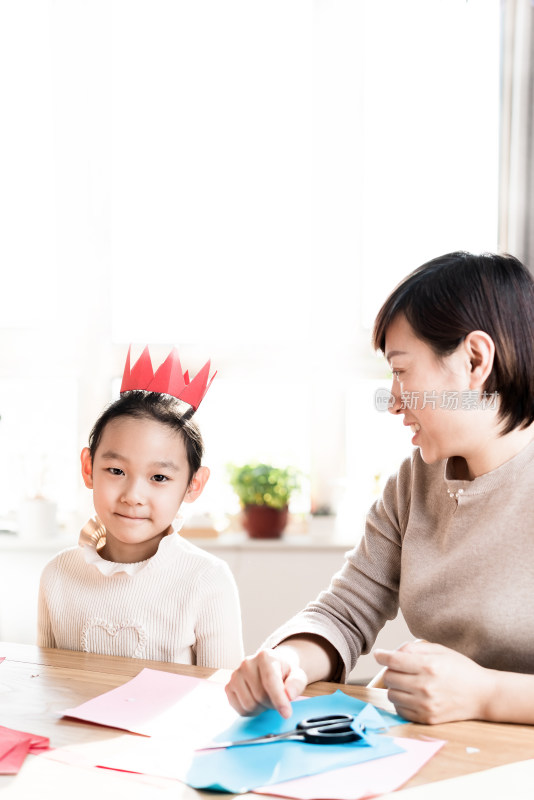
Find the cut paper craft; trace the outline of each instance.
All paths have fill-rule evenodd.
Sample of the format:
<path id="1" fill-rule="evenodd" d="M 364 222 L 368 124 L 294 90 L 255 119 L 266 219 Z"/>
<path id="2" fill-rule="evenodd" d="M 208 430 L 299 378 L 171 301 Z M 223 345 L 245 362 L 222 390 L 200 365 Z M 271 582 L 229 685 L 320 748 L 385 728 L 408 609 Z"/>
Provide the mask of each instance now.
<path id="1" fill-rule="evenodd" d="M 338 690 L 334 694 L 309 698 L 292 703 L 293 714 L 289 720 L 284 720 L 275 710 L 269 710 L 251 719 L 240 719 L 216 737 L 215 741 L 232 741 L 291 730 L 302 719 L 333 714 L 351 714 L 357 717 L 358 724 L 366 726 L 366 740 L 338 745 L 320 745 L 290 740 L 253 746 L 237 747 L 221 750 L 206 750 L 196 754 L 184 780 L 193 788 L 241 793 L 303 776 L 310 775 L 402 752 L 402 746 L 396 743 L 391 737 L 381 736 L 372 731 L 387 729 L 388 724 L 375 708 Z"/>
<path id="2" fill-rule="evenodd" d="M 204 727 L 204 744 L 206 740 L 206 732 L 212 722 L 199 700 L 201 696 L 193 700 L 194 691 L 184 699 L 192 701 L 187 711 L 182 707 L 181 721 L 174 726 L 175 735 L 159 735 L 151 737 L 133 737 L 125 735 L 116 739 L 63 748 L 53 751 L 48 757 L 78 765 L 95 766 L 190 782 L 190 767 L 198 755 L 193 752 L 192 741 L 199 739 L 200 727 Z M 268 748 L 277 748 L 281 745 L 255 746 L 253 754 L 250 747 L 244 748 L 216 751 L 222 754 L 234 753 L 231 757 L 225 756 L 219 761 L 217 779 L 226 791 L 236 791 L 235 786 L 257 785 L 268 780 L 265 774 L 265 763 L 256 763 Z M 292 747 L 282 752 L 286 757 L 270 765 L 273 781 L 292 778 L 318 768 L 328 770 L 340 763 L 347 763 L 347 752 L 342 752 L 343 760 L 339 760 L 339 751 L 349 746 L 319 745 L 305 745 L 314 748 L 306 753 L 304 761 L 297 742 L 292 742 Z M 379 746 L 360 746 L 361 753 L 350 753 L 349 764 L 364 758 L 378 758 L 392 752 L 399 752 L 403 745 L 397 745 L 388 738 L 369 733 L 368 740 L 373 736 L 379 740 Z M 317 767 L 316 760 L 319 754 L 324 762 Z M 332 763 L 332 755 L 338 750 L 336 763 Z M 220 685 L 221 698 L 226 699 Z M 316 703 L 313 711 L 319 713 Z M 219 725 L 219 731 L 224 730 L 224 726 Z M 194 728 L 192 736 L 190 722 Z M 235 755 L 239 750 L 240 756 Z"/>
<path id="3" fill-rule="evenodd" d="M 0 774 L 9 775 L 18 773 L 28 753 L 38 753 L 49 748 L 49 742 L 48 738 L 0 726 Z"/>
<path id="4" fill-rule="evenodd" d="M 387 731 L 391 725 L 406 724 L 408 721 L 399 716 L 377 708 L 370 704 L 352 697 L 337 689 L 333 694 L 310 698 L 302 698 L 292 703 L 293 714 L 290 719 L 285 720 L 274 710 L 266 711 L 254 717 L 245 718 L 238 717 L 233 725 L 223 734 L 218 734 L 212 742 L 252 738 L 270 733 L 276 733 L 291 730 L 299 720 L 306 718 L 333 714 L 348 713 L 353 715 L 357 723 L 365 726 L 367 730 L 375 733 Z M 313 708 L 313 713 L 307 715 L 302 713 L 307 705 Z"/>
<path id="5" fill-rule="evenodd" d="M 128 352 L 120 392 L 122 394 L 128 391 L 139 390 L 169 394 L 187 403 L 196 411 L 215 377 L 216 371 L 209 380 L 210 360 L 205 364 L 197 374 L 194 379 L 190 381 L 188 371 L 183 372 L 178 353 L 175 347 L 154 374 L 148 346 L 145 347 L 141 355 L 133 367 L 130 366 L 131 350 L 131 345 Z"/>
<path id="6" fill-rule="evenodd" d="M 387 730 L 383 720 L 378 713 L 372 706 L 368 705 L 357 714 L 350 715 L 349 719 L 352 718 L 352 722 L 347 723 L 349 728 L 356 732 L 360 740 L 361 745 L 373 746 L 374 740 L 372 736 L 372 732 L 383 732 Z M 275 733 L 274 738 L 270 738 L 260 741 L 256 741 L 256 737 L 249 739 L 234 741 L 226 741 L 219 743 L 219 739 L 204 747 L 198 748 L 198 750 L 204 750 L 225 749 L 229 747 L 233 747 L 257 744 L 267 744 L 274 743 L 277 739 L 278 734 L 285 739 L 286 732 L 282 732 L 281 734 Z M 306 735 L 301 733 L 299 737 L 299 732 L 298 727 L 294 729 L 290 728 L 292 737 L 301 741 L 309 741 Z M 316 727 L 320 727 L 321 723 L 318 717 L 313 718 Z M 320 744 L 325 744 L 325 741 L 313 742 L 311 743 Z M 356 737 L 350 741 L 357 741 Z M 346 741 L 337 743 L 348 743 Z M 269 736 L 273 736 L 270 732 Z"/>
<path id="7" fill-rule="evenodd" d="M 210 714 L 217 720 L 224 719 L 223 725 L 238 715 L 231 710 L 222 687 L 207 680 L 144 668 L 138 675 L 123 685 L 96 697 L 74 708 L 64 710 L 62 714 L 69 717 L 145 735 L 172 735 L 183 728 L 185 719 L 189 728 L 188 736 L 192 742 L 194 722 L 204 731 L 203 741 L 219 728 L 211 728 L 205 721 Z M 199 743 L 196 739 L 192 747 Z"/>
<path id="8" fill-rule="evenodd" d="M 293 718 L 285 721 L 276 711 L 268 711 L 254 718 L 242 719 L 230 708 L 222 685 L 204 680 L 145 668 L 137 676 L 121 686 L 64 712 L 64 716 L 144 734 L 144 738 L 120 737 L 120 740 L 66 749 L 86 764 L 182 780 L 197 788 L 216 788 L 235 792 L 303 776 L 401 752 L 402 746 L 376 732 L 406 721 L 338 691 L 331 695 L 310 698 L 293 702 Z M 366 730 L 367 743 L 348 745 L 312 745 L 295 742 L 254 747 L 254 758 L 242 756 L 244 748 L 193 753 L 194 748 L 230 738 L 246 738 L 289 729 L 304 717 L 326 715 L 332 713 L 351 713 Z"/>
<path id="9" fill-rule="evenodd" d="M 390 715 L 368 703 L 363 705 L 362 709 L 355 719 L 368 730 L 376 732 L 384 732 L 388 730 L 391 725 L 398 724 L 402 724 L 407 721 L 394 715 Z M 341 695 L 345 694 L 340 692 Z M 388 721 L 388 715 L 390 718 Z"/>
<path id="10" fill-rule="evenodd" d="M 404 752 L 352 766 L 269 786 L 257 788 L 253 791 L 259 794 L 274 795 L 302 800 L 360 800 L 396 790 L 417 773 L 446 743 L 441 740 L 419 740 L 394 737 L 394 742 L 403 748 Z"/>

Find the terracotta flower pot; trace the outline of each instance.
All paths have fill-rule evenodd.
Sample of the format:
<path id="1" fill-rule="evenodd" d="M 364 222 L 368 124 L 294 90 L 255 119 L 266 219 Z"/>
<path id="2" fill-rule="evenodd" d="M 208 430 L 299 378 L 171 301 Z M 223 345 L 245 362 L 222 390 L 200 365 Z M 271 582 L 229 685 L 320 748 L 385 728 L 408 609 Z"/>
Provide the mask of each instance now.
<path id="1" fill-rule="evenodd" d="M 288 516 L 288 508 L 276 509 L 268 506 L 250 505 L 246 505 L 243 511 L 243 526 L 251 538 L 279 538 L 287 524 Z"/>

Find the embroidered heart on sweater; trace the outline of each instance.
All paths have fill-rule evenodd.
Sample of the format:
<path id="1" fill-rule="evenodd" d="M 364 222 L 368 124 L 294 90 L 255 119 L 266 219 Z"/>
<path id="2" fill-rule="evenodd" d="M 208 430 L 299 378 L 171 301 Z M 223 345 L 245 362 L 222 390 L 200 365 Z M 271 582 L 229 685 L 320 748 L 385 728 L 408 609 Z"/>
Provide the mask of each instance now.
<path id="1" fill-rule="evenodd" d="M 81 636 L 81 648 L 84 652 L 88 652 L 138 658 L 142 656 L 146 648 L 147 636 L 145 629 L 141 624 L 134 621 L 113 622 L 93 617 L 84 624 Z"/>

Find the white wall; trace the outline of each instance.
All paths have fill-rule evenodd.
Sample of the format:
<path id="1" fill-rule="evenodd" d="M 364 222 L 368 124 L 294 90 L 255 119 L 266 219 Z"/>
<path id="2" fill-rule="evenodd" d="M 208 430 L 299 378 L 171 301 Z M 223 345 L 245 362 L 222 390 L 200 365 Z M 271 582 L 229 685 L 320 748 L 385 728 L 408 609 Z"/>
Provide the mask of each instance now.
<path id="1" fill-rule="evenodd" d="M 268 635 L 327 587 L 333 574 L 341 567 L 348 544 L 325 542 L 311 542 L 302 535 L 276 541 L 252 542 L 238 535 L 215 541 L 201 541 L 203 548 L 224 559 L 230 567 L 236 579 L 241 600 L 245 651 L 249 655 L 259 647 Z M 33 644 L 36 640 L 37 599 L 39 578 L 42 569 L 61 544 L 52 542 L 25 543 L 0 538 L 0 640 Z M 411 637 L 404 621 L 400 615 L 394 622 L 389 622 L 379 636 L 377 646 L 394 647 Z M 373 676 L 378 668 L 372 655 L 361 656 L 350 680 L 363 681 Z"/>

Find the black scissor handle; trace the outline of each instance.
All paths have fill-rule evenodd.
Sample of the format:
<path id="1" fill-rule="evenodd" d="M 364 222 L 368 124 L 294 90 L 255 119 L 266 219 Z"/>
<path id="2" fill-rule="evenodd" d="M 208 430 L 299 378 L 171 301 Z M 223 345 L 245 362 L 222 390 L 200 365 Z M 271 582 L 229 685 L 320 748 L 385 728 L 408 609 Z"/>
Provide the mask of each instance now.
<path id="1" fill-rule="evenodd" d="M 362 737 L 357 731 L 352 728 L 353 716 L 345 714 L 329 715 L 306 719 L 297 724 L 297 730 L 301 732 L 306 742 L 320 744 L 338 744 L 360 740 Z"/>
<path id="2" fill-rule="evenodd" d="M 312 728 L 307 729 L 303 731 L 303 735 L 306 742 L 318 744 L 341 744 L 361 740 L 363 737 L 346 722 L 340 722 L 340 723 Z"/>
<path id="3" fill-rule="evenodd" d="M 319 726 L 326 727 L 333 725 L 338 725 L 343 722 L 346 726 L 351 724 L 354 718 L 352 715 L 343 714 L 335 715 L 334 714 L 305 719 L 297 724 L 297 730 L 306 730 L 311 728 L 315 728 Z"/>

